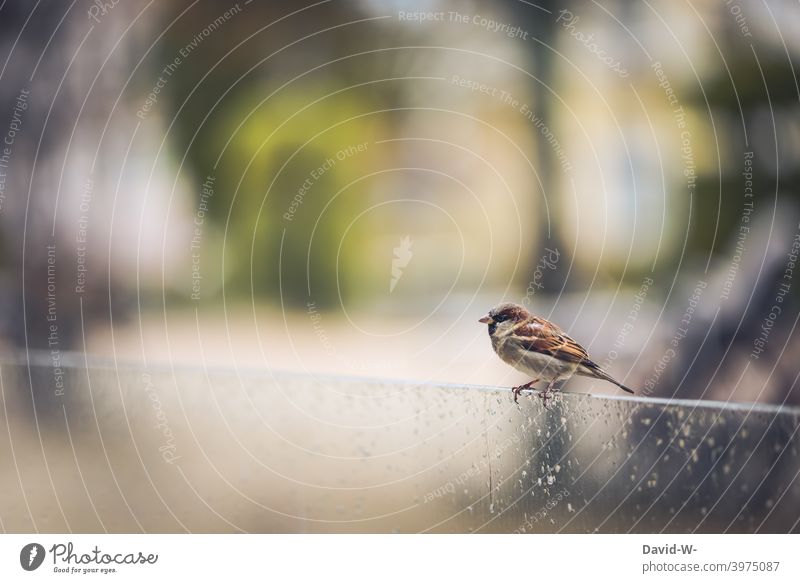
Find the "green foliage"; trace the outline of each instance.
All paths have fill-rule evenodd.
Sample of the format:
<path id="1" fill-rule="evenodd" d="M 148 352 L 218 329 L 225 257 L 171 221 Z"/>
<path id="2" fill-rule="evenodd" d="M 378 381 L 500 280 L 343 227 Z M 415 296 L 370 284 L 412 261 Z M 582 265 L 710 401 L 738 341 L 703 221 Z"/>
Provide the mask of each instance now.
<path id="1" fill-rule="evenodd" d="M 356 292 L 365 262 L 360 259 L 369 237 L 364 224 L 353 224 L 343 239 L 351 220 L 366 203 L 368 181 L 357 179 L 369 172 L 374 118 L 360 113 L 370 111 L 369 104 L 360 102 L 355 91 L 332 93 L 328 87 L 294 86 L 266 99 L 270 90 L 257 91 L 252 86 L 246 95 L 226 108 L 226 115 L 218 117 L 209 138 L 217 146 L 231 140 L 216 170 L 218 190 L 212 219 L 224 225 L 228 221 L 225 245 L 225 262 L 230 265 L 227 285 L 242 293 L 277 297 L 281 293 L 286 304 L 304 305 L 308 299 L 323 307 L 351 299 Z"/>

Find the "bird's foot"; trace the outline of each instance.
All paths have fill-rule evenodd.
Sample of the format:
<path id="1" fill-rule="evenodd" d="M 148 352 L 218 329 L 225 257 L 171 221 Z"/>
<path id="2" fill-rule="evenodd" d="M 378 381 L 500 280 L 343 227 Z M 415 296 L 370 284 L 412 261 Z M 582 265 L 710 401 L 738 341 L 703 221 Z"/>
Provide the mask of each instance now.
<path id="1" fill-rule="evenodd" d="M 548 404 L 548 400 L 552 399 L 553 397 L 551 392 L 548 387 L 548 389 L 538 392 L 538 396 L 542 399 L 543 405 L 545 409 L 549 410 Z"/>
<path id="2" fill-rule="evenodd" d="M 543 404 L 545 409 L 550 410 L 547 404 L 549 400 L 553 398 L 553 393 L 556 391 L 555 386 L 559 383 L 559 379 L 555 378 L 548 384 L 544 391 L 539 391 L 538 396 L 542 398 Z"/>
<path id="3" fill-rule="evenodd" d="M 514 397 L 514 402 L 516 403 L 518 402 L 518 398 L 522 391 L 529 387 L 525 386 L 527 385 L 521 385 L 512 388 L 512 393 Z"/>
<path id="4" fill-rule="evenodd" d="M 532 385 L 539 381 L 536 379 L 525 384 L 512 388 L 512 392 L 514 397 L 514 402 L 516 403 L 518 402 L 518 398 L 522 391 L 525 390 L 530 389 Z"/>

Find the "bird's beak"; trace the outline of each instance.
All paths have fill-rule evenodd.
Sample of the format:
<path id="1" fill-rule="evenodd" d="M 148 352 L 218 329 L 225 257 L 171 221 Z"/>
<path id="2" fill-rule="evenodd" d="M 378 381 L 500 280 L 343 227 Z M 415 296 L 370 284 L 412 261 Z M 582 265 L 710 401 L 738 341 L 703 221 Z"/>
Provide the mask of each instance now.
<path id="1" fill-rule="evenodd" d="M 489 324 L 494 323 L 494 321 L 492 317 L 488 315 L 487 315 L 478 320 L 480 323 L 485 324 Z"/>

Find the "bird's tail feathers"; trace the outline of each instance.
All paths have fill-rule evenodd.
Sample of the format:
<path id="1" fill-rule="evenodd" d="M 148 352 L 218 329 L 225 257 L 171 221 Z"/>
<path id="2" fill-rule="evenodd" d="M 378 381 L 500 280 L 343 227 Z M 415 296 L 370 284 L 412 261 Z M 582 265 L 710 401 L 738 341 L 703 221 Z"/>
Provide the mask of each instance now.
<path id="1" fill-rule="evenodd" d="M 600 368 L 597 364 L 590 360 L 585 359 L 578 368 L 577 373 L 578 375 L 601 379 L 612 383 L 630 394 L 634 394 L 634 391 L 620 383 Z"/>

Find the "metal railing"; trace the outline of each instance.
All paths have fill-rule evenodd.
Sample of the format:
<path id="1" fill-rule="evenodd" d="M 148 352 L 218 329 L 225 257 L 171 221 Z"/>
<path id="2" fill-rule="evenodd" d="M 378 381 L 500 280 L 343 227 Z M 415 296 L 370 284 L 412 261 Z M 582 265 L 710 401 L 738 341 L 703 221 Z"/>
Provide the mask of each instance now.
<path id="1" fill-rule="evenodd" d="M 6 532 L 232 532 L 797 532 L 800 519 L 800 436 L 800 410 L 773 406 L 562 394 L 545 411 L 539 398 L 522 398 L 516 407 L 507 389 L 305 376 L 267 371 L 105 366 L 74 356 L 54 362 L 47 357 L 0 365 L 3 412 L 0 416 L 1 522 Z"/>

